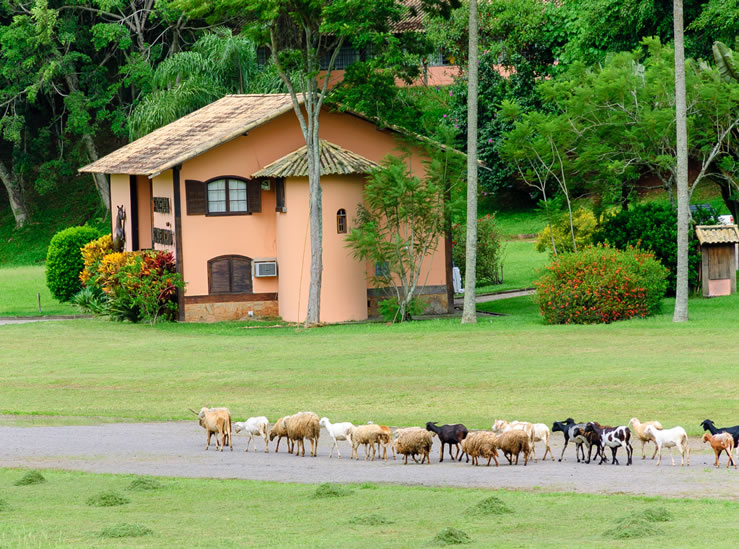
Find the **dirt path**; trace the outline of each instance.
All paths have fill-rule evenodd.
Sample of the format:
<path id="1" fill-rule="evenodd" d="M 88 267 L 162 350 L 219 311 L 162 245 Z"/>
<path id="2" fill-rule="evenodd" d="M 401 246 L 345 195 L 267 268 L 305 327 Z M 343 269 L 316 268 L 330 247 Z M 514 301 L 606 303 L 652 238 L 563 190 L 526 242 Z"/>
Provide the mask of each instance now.
<path id="1" fill-rule="evenodd" d="M 0 467 L 57 468 L 92 472 L 125 473 L 188 477 L 234 478 L 308 483 L 331 482 L 384 482 L 414 485 L 481 487 L 598 493 L 623 493 L 674 496 L 723 498 L 739 500 L 739 471 L 713 468 L 713 458 L 694 439 L 690 468 L 671 467 L 668 455 L 660 468 L 650 461 L 642 461 L 637 444 L 633 467 L 575 463 L 573 450 L 568 447 L 565 461 L 531 463 L 527 466 L 474 467 L 465 463 L 438 462 L 438 439 L 434 446 L 431 465 L 403 465 L 401 461 L 371 462 L 348 460 L 349 450 L 346 442 L 340 443 L 343 459 L 328 459 L 330 437 L 323 431 L 317 458 L 297 458 L 286 453 L 283 440 L 279 454 L 263 452 L 263 441 L 257 441 L 258 452 L 244 452 L 246 438 L 236 434 L 233 452 L 204 451 L 205 432 L 194 422 L 140 424 L 124 423 L 88 426 L 22 427 L 0 427 Z M 561 450 L 561 436 L 556 434 L 552 446 L 557 458 Z M 620 450 L 621 463 L 625 463 L 625 454 Z"/>

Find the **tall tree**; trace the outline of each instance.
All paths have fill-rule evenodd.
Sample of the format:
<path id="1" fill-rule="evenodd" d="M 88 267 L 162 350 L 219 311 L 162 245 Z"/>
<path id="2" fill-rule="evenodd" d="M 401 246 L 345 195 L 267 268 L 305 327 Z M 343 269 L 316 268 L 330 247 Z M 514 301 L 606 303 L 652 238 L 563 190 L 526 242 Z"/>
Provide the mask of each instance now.
<path id="1" fill-rule="evenodd" d="M 477 0 L 470 0 L 469 11 L 469 43 L 468 66 L 468 103 L 467 124 L 468 130 L 467 153 L 467 202 L 465 288 L 462 323 L 476 323 L 476 275 L 477 253 L 477 177 L 478 173 L 477 156 L 478 77 L 478 27 Z"/>
<path id="2" fill-rule="evenodd" d="M 677 167 L 676 174 L 678 213 L 677 248 L 677 273 L 676 298 L 673 318 L 673 322 L 684 322 L 688 320 L 688 242 L 689 218 L 688 158 L 687 111 L 684 43 L 683 0 L 674 0 L 674 32 L 675 94 L 676 138 L 676 157 Z"/>

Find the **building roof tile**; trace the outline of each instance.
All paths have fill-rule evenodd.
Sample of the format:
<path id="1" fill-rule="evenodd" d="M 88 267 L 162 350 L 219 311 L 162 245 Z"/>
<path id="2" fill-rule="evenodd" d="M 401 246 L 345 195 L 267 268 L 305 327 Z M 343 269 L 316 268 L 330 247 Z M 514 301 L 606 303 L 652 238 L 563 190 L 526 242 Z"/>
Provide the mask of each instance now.
<path id="1" fill-rule="evenodd" d="M 366 174 L 379 165 L 364 157 L 325 140 L 320 140 L 320 175 L 347 174 Z M 272 177 L 276 178 L 291 177 L 308 177 L 307 147 L 303 146 L 295 151 L 271 163 L 253 174 L 252 177 Z"/>
<path id="2" fill-rule="evenodd" d="M 701 245 L 706 244 L 726 244 L 739 243 L 739 228 L 735 225 L 714 225 L 712 226 L 700 225 L 696 227 L 696 235 Z"/>

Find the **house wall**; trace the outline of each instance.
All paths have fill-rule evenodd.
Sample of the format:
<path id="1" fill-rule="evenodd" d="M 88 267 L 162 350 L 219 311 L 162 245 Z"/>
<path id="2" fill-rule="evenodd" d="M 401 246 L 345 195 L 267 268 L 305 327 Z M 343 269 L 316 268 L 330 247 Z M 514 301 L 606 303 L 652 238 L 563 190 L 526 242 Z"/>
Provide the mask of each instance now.
<path id="1" fill-rule="evenodd" d="M 310 242 L 305 238 L 308 230 L 307 178 L 286 183 L 286 213 L 275 213 L 275 185 L 262 193 L 262 211 L 251 215 L 224 216 L 186 215 L 186 179 L 203 181 L 229 175 L 247 178 L 268 164 L 304 145 L 304 139 L 295 115 L 290 111 L 266 124 L 183 163 L 180 174 L 183 272 L 186 283 L 185 314 L 187 320 L 223 320 L 243 317 L 251 311 L 256 316 L 272 316 L 277 313 L 277 295 L 279 295 L 279 313 L 285 320 L 296 321 L 304 319 L 309 286 Z M 346 209 L 350 228 L 362 195 L 362 178 L 355 177 L 342 179 L 324 176 L 322 180 L 324 207 L 324 263 L 321 320 L 328 322 L 365 319 L 367 315 L 367 279 L 374 266 L 360 264 L 351 259 L 351 253 L 336 234 L 336 212 L 340 207 Z M 380 163 L 387 154 L 401 154 L 401 144 L 394 132 L 376 129 L 375 125 L 353 115 L 323 111 L 320 124 L 320 137 Z M 244 255 L 253 259 L 278 258 L 278 278 L 254 278 L 253 285 L 254 297 L 247 302 L 228 296 L 208 296 L 207 261 L 215 257 L 230 254 Z M 441 240 L 439 246 L 421 280 L 421 284 L 435 287 L 446 285 L 443 244 Z M 172 196 L 172 170 L 155 178 L 153 196 Z M 423 154 L 417 149 L 408 161 L 413 174 L 423 175 Z M 154 227 L 175 221 L 154 213 Z M 305 258 L 302 262 L 304 241 L 307 245 Z"/>
<path id="2" fill-rule="evenodd" d="M 130 177 L 126 174 L 112 174 L 110 177 L 111 207 L 111 235 L 115 236 L 117 209 L 118 206 L 124 206 L 126 214 L 125 229 L 126 238 L 124 250 L 128 251 L 132 251 L 132 241 L 131 237 L 132 233 L 131 205 L 130 194 Z"/>
<path id="3" fill-rule="evenodd" d="M 140 175 L 136 177 L 137 192 L 139 239 L 139 249 L 145 249 L 152 248 L 152 183 L 146 176 Z M 170 204 L 170 208 L 173 208 L 173 204 Z"/>
<path id="4" fill-rule="evenodd" d="M 175 231 L 174 202 L 173 175 L 173 170 L 168 170 L 152 179 L 152 193 L 153 197 L 164 197 L 169 198 L 171 207 L 169 213 L 165 213 L 153 212 L 152 217 L 153 228 L 157 228 L 172 231 L 173 235 L 173 245 L 167 245 L 155 242 L 153 244 L 153 249 L 172 253 L 176 258 L 176 248 L 174 244 L 176 236 Z"/>
<path id="5" fill-rule="evenodd" d="M 337 322 L 367 319 L 366 265 L 354 259 L 350 248 L 346 247 L 346 234 L 337 233 L 337 210 L 346 209 L 348 227 L 352 228 L 357 207 L 362 201 L 364 176 L 323 176 L 321 180 L 323 213 L 323 267 L 320 317 L 323 322 Z M 308 201 L 308 177 L 297 178 L 287 178 L 285 185 L 285 201 L 287 212 L 277 215 L 277 227 L 279 278 L 279 313 L 284 320 L 295 322 L 303 321 L 306 315 L 309 290 L 311 254 L 310 245 L 309 212 L 305 205 Z"/>

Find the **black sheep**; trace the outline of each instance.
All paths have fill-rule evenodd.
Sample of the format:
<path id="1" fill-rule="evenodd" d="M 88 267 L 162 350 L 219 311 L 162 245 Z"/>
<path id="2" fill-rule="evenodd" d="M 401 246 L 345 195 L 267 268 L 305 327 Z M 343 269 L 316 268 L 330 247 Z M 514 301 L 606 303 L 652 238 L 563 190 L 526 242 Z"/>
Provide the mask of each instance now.
<path id="1" fill-rule="evenodd" d="M 712 420 L 706 418 L 701 424 L 701 425 L 705 431 L 710 431 L 711 434 L 714 435 L 718 433 L 725 432 L 731 434 L 734 440 L 735 447 L 739 445 L 739 425 L 734 426 L 732 427 L 716 428 Z"/>
<path id="2" fill-rule="evenodd" d="M 462 424 L 444 425 L 440 427 L 435 424 L 438 422 L 426 422 L 426 430 L 436 433 L 441 443 L 441 447 L 440 462 L 443 462 L 444 448 L 445 444 L 449 444 L 449 455 L 454 461 L 459 456 L 461 461 L 460 449 L 459 445 L 466 437 L 468 433 L 468 429 Z M 451 450 L 452 445 L 455 446 L 457 455 L 453 456 Z"/>

